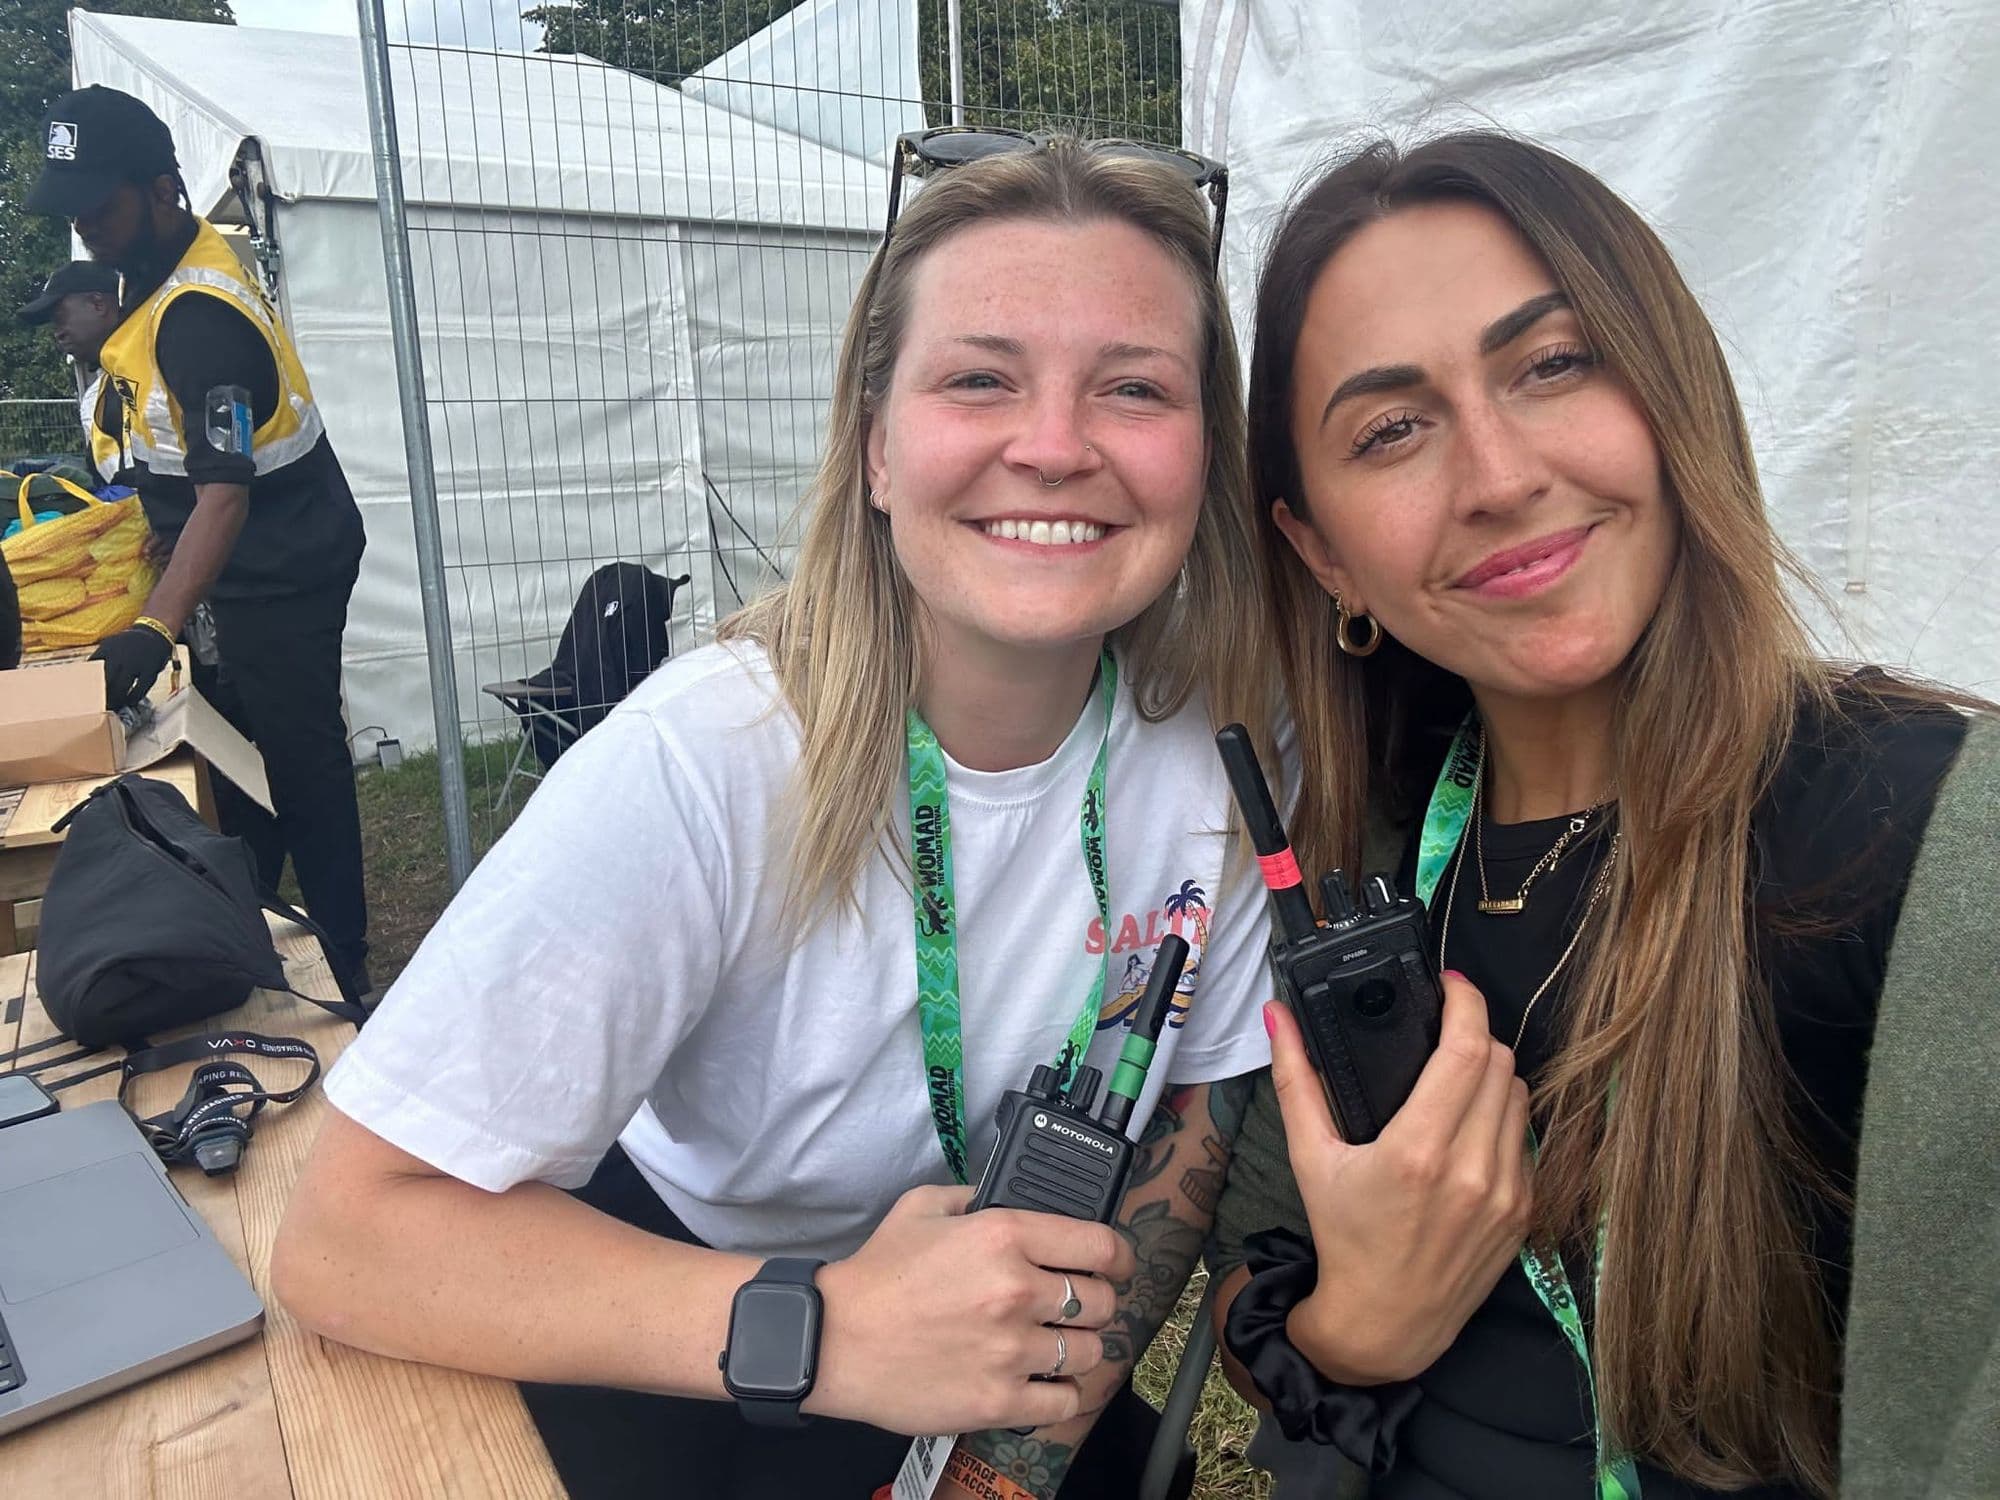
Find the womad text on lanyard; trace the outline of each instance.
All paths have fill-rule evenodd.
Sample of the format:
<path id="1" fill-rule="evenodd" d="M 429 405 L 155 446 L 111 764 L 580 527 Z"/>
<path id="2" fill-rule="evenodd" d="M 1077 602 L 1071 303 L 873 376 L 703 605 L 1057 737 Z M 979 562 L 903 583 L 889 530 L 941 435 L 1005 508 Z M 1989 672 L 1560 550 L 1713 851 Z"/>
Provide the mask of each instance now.
<path id="1" fill-rule="evenodd" d="M 1641 1487 L 1632 1458 L 1607 1452 L 1597 1402 L 1593 1369 L 1587 1338 L 1561 1257 L 1542 1258 L 1531 1246 L 1524 1246 L 1518 1257 L 1529 1282 L 1571 1346 L 1583 1370 L 1590 1395 L 1594 1437 L 1596 1493 L 1600 1500 L 1641 1500 Z M 1416 883 L 1418 898 L 1429 907 L 1442 875 L 1466 830 L 1478 768 L 1477 735 L 1471 719 L 1456 734 L 1429 803 L 1420 834 Z M 1600 1223 L 1593 1276 L 1600 1274 L 1603 1255 L 1603 1229 Z M 1532 1151 L 1536 1145 L 1531 1128 L 1529 1142 Z"/>
<path id="2" fill-rule="evenodd" d="M 932 1117 L 943 1153 L 957 1183 L 968 1183 L 962 1037 L 948 789 L 944 756 L 930 728 L 913 708 L 906 717 L 911 829 L 917 1000 Z M 1105 775 L 1117 671 L 1109 650 L 1101 655 L 1098 677 L 1105 724 L 1079 812 L 1082 852 L 1107 937 L 1101 966 L 1055 1064 L 1063 1088 L 1087 1051 L 1101 1009 L 1109 965 L 1109 907 L 1104 851 Z"/>

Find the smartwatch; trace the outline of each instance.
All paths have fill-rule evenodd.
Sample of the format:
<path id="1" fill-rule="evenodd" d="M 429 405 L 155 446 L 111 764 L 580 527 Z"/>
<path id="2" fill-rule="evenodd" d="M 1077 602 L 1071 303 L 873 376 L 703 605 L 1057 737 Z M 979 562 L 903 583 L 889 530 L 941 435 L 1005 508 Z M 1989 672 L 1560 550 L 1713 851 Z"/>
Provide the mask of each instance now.
<path id="1" fill-rule="evenodd" d="M 799 1427 L 809 1420 L 799 1409 L 814 1388 L 822 1326 L 822 1297 L 813 1280 L 823 1260 L 779 1257 L 766 1261 L 755 1277 L 738 1289 L 733 1300 L 726 1348 L 718 1358 L 725 1388 L 746 1420 L 760 1426 Z"/>

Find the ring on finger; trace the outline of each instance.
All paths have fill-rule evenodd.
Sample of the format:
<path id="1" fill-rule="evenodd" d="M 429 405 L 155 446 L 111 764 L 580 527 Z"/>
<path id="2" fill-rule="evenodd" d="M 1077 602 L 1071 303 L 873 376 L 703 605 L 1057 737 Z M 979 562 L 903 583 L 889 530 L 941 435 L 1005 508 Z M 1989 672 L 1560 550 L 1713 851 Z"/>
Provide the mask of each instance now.
<path id="1" fill-rule="evenodd" d="M 1045 1378 L 1050 1380 L 1059 1379 L 1066 1367 L 1069 1353 L 1066 1338 L 1062 1330 L 1058 1328 L 1050 1330 L 1056 1335 L 1058 1350 L 1054 1364 L 1046 1373 Z"/>
<path id="2" fill-rule="evenodd" d="M 1075 1288 L 1070 1276 L 1062 1272 L 1064 1285 L 1064 1299 L 1058 1314 L 1057 1322 L 1064 1322 L 1078 1318 L 1083 1310 L 1083 1304 L 1076 1294 Z"/>

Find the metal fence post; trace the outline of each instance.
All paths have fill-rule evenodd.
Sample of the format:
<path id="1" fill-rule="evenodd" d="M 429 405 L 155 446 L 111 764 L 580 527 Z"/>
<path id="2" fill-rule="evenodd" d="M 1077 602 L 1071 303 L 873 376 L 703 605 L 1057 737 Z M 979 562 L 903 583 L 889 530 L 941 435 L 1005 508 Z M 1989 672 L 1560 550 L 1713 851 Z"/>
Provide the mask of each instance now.
<path id="1" fill-rule="evenodd" d="M 468 878 L 473 864 L 469 803 L 448 606 L 444 582 L 443 548 L 424 384 L 392 82 L 382 0 L 357 0 L 391 325 L 411 493 L 411 504 L 441 781 L 449 876 L 454 891 Z"/>
<path id="2" fill-rule="evenodd" d="M 950 99 L 953 125 L 960 126 L 965 124 L 961 0 L 947 0 Z"/>

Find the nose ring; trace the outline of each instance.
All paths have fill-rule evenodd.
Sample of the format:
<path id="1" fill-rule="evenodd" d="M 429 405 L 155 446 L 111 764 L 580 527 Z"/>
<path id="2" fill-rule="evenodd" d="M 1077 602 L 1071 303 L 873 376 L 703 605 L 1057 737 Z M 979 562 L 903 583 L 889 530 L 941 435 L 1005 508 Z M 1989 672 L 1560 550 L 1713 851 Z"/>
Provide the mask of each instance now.
<path id="1" fill-rule="evenodd" d="M 1045 487 L 1052 488 L 1059 487 L 1068 476 L 1063 476 L 1051 481 L 1039 468 L 1037 472 L 1040 483 Z"/>

